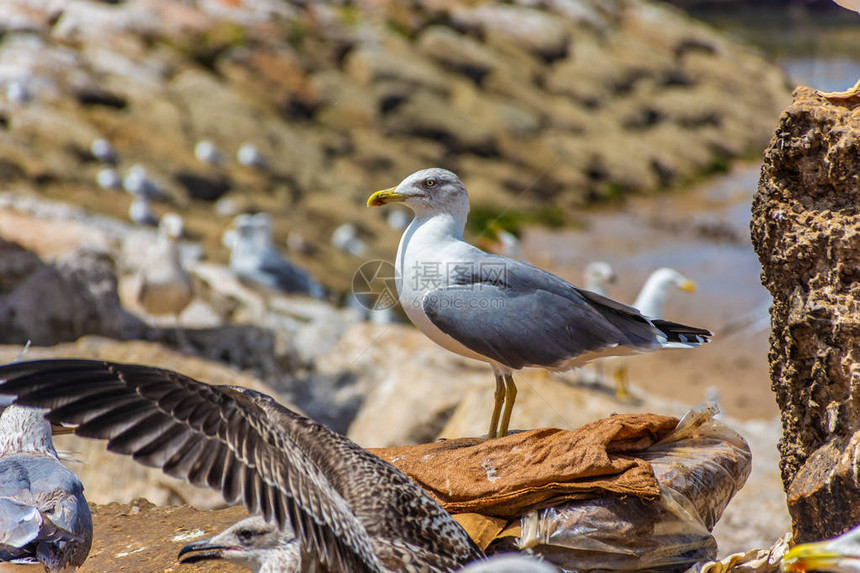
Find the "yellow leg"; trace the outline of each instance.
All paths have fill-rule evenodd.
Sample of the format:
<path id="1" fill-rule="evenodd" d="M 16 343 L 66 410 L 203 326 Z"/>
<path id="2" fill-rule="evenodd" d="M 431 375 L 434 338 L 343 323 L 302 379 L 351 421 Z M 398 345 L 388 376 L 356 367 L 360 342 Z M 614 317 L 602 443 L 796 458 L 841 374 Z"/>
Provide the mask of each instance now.
<path id="1" fill-rule="evenodd" d="M 514 403 L 517 395 L 517 389 L 511 374 L 506 374 L 504 378 L 505 394 L 504 407 L 497 437 L 504 437 L 507 433 Z"/>
<path id="2" fill-rule="evenodd" d="M 503 403 L 505 399 L 505 384 L 503 376 L 499 374 L 495 374 L 496 388 L 494 395 L 494 399 L 495 401 L 487 436 L 488 439 L 497 437 L 498 426 Z"/>
<path id="3" fill-rule="evenodd" d="M 831 99 L 842 99 L 847 100 L 856 97 L 860 97 L 860 79 L 852 88 L 850 88 L 847 90 L 839 92 L 819 92 L 819 94 L 826 98 Z"/>
<path id="4" fill-rule="evenodd" d="M 628 367 L 626 364 L 620 366 L 612 373 L 615 380 L 615 388 L 616 398 L 620 400 L 628 400 L 631 396 L 629 390 Z"/>

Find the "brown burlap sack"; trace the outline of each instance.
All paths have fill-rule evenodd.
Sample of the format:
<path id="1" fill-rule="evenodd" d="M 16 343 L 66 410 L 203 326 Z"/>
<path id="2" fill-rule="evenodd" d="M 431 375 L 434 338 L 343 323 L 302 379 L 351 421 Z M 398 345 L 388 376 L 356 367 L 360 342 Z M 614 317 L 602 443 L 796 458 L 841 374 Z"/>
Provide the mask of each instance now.
<path id="1" fill-rule="evenodd" d="M 496 439 L 463 438 L 419 445 L 374 449 L 370 451 L 399 468 L 417 482 L 450 513 L 472 513 L 504 518 L 516 517 L 524 511 L 557 504 L 562 501 L 607 494 L 628 495 L 644 498 L 657 498 L 660 491 L 649 462 L 630 456 L 656 443 L 676 427 L 678 419 L 652 414 L 623 414 L 596 421 L 574 430 L 540 429 L 517 433 Z"/>

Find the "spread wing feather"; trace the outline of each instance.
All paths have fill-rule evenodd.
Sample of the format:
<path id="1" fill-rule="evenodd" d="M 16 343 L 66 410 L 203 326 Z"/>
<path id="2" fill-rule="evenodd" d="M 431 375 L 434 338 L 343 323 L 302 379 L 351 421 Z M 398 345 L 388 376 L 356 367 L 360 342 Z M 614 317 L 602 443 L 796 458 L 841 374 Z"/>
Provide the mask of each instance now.
<path id="1" fill-rule="evenodd" d="M 1 392 L 17 394 L 19 404 L 48 408 L 52 411 L 45 416 L 53 422 L 76 425 L 76 435 L 107 440 L 109 450 L 131 456 L 142 464 L 161 468 L 168 474 L 221 491 L 229 503 L 241 498 L 250 512 L 261 511 L 266 519 L 275 520 L 281 525 L 290 521 L 300 541 L 332 570 L 377 571 L 381 569 L 366 532 L 337 488 L 301 448 L 311 422 L 279 405 L 265 395 L 234 387 L 209 385 L 170 371 L 142 366 L 78 360 L 22 362 L 0 368 Z M 313 439 L 343 439 L 326 430 L 316 434 Z"/>

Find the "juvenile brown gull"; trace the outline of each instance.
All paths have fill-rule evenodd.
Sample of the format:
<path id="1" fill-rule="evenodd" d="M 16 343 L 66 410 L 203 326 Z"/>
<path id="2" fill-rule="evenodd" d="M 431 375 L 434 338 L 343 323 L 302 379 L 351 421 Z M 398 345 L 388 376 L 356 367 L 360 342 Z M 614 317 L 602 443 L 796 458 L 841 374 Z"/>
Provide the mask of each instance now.
<path id="1" fill-rule="evenodd" d="M 85 561 L 91 547 L 93 525 L 81 482 L 73 472 L 61 464 L 51 439 L 51 427 L 42 410 L 14 405 L 10 405 L 0 415 L 0 561 L 40 562 L 49 573 L 73 571 Z"/>
<path id="2" fill-rule="evenodd" d="M 469 205 L 468 193 L 461 180 L 451 171 L 435 168 L 414 172 L 396 187 L 375 192 L 367 201 L 368 207 L 397 202 L 411 208 L 416 216 L 401 238 L 396 257 L 396 284 L 402 307 L 414 325 L 436 343 L 458 354 L 490 363 L 496 379 L 495 401 L 487 437 L 503 436 L 507 431 L 516 394 L 512 372 L 525 366 L 561 370 L 580 366 L 597 357 L 654 351 L 663 348 L 691 348 L 708 341 L 711 331 L 644 316 L 636 309 L 574 286 L 547 272 L 517 260 L 487 253 L 465 242 L 463 236 Z"/>
<path id="3" fill-rule="evenodd" d="M 291 528 L 279 529 L 276 524 L 265 520 L 262 516 L 256 515 L 241 520 L 220 533 L 208 539 L 191 543 L 181 549 L 178 556 L 183 564 L 200 562 L 210 560 L 224 560 L 246 568 L 254 573 L 297 573 L 301 571 L 301 554 L 299 544 Z"/>
<path id="4" fill-rule="evenodd" d="M 0 367 L 0 394 L 15 394 L 18 403 L 46 408 L 49 421 L 73 425 L 78 436 L 109 440 L 108 450 L 130 455 L 141 464 L 161 468 L 166 474 L 221 491 L 227 503 L 243 502 L 247 509 L 283 526 L 289 523 L 299 539 L 303 563 L 309 570 L 379 572 L 395 571 L 448 572 L 484 556 L 458 523 L 404 473 L 344 437 L 307 418 L 289 410 L 265 394 L 236 386 L 213 386 L 171 371 L 145 366 L 85 360 L 46 360 L 15 363 Z"/>
<path id="5" fill-rule="evenodd" d="M 299 545 L 291 530 L 279 531 L 275 524 L 266 521 L 260 516 L 251 516 L 240 521 L 218 534 L 208 539 L 191 543 L 182 548 L 179 554 L 182 563 L 195 563 L 210 560 L 225 560 L 245 568 L 254 573 L 298 573 L 303 571 Z M 463 573 L 555 573 L 559 570 L 552 565 L 532 557 L 516 554 L 502 554 L 466 566 L 457 571 Z"/>
<path id="6" fill-rule="evenodd" d="M 170 213 L 164 215 L 159 224 L 157 241 L 148 251 L 146 264 L 142 267 L 137 296 L 137 300 L 148 314 L 157 316 L 166 315 L 177 317 L 186 308 L 193 298 L 193 285 L 191 277 L 182 265 L 180 254 L 176 241 L 183 235 L 183 220 L 178 214 Z"/>

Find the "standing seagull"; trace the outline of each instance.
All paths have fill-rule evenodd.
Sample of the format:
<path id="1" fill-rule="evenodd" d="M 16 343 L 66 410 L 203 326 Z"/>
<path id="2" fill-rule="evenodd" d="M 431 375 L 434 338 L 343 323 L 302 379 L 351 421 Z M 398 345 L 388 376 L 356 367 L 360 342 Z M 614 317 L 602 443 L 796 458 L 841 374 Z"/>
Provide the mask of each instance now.
<path id="1" fill-rule="evenodd" d="M 193 299 L 193 285 L 191 277 L 182 265 L 179 250 L 176 242 L 183 234 L 183 220 L 178 214 L 169 213 L 164 215 L 159 225 L 157 242 L 149 249 L 147 262 L 141 271 L 140 283 L 137 294 L 137 300 L 149 315 L 170 315 L 177 318 Z"/>
<path id="2" fill-rule="evenodd" d="M 13 405 L 6 408 L 0 415 L 0 561 L 41 562 L 48 573 L 72 572 L 86 560 L 91 546 L 93 525 L 81 482 L 75 474 L 61 464 L 51 439 L 51 426 L 44 416 L 44 410 Z"/>
<path id="3" fill-rule="evenodd" d="M 584 288 L 590 291 L 605 297 L 608 296 L 608 286 L 616 282 L 617 278 L 612 268 L 609 263 L 602 261 L 593 261 L 586 266 L 583 272 Z"/>
<path id="4" fill-rule="evenodd" d="M 696 290 L 696 284 L 674 269 L 664 267 L 656 270 L 651 273 L 641 289 L 633 305 L 638 310 L 645 316 L 651 318 L 662 318 L 666 301 L 670 291 L 676 289 L 693 294 Z"/>
<path id="5" fill-rule="evenodd" d="M 454 173 L 434 167 L 413 173 L 396 187 L 375 192 L 367 201 L 368 206 L 379 206 L 393 202 L 402 203 L 413 210 L 415 217 L 401 238 L 396 259 L 396 284 L 403 309 L 412 322 L 433 341 L 455 353 L 490 363 L 496 378 L 495 402 L 488 432 L 490 438 L 506 435 L 517 390 L 512 377 L 513 370 L 528 366 L 560 371 L 579 366 L 597 357 L 645 352 L 670 347 L 696 347 L 707 341 L 711 331 L 661 320 L 649 319 L 633 308 L 574 286 L 550 273 L 516 260 L 484 252 L 462 240 L 469 207 L 468 194 L 461 180 Z"/>
<path id="6" fill-rule="evenodd" d="M 277 522 L 282 529 L 289 522 L 299 541 L 303 565 L 309 570 L 363 572 L 413 571 L 430 573 L 450 571 L 484 556 L 482 552 L 449 514 L 404 473 L 339 434 L 280 405 L 268 395 L 236 386 L 212 386 L 174 372 L 153 367 L 84 360 L 48 360 L 16 363 L 0 367 L 0 394 L 16 395 L 17 403 L 48 408 L 47 420 L 76 426 L 76 435 L 109 440 L 108 450 L 133 456 L 138 463 L 161 468 L 166 474 L 221 491 L 228 504 L 242 500 L 247 509 Z"/>
<path id="7" fill-rule="evenodd" d="M 308 274 L 285 259 L 274 246 L 272 239 L 272 226 L 271 217 L 264 212 L 255 215 L 243 214 L 236 217 L 233 222 L 234 229 L 225 244 L 231 251 L 229 266 L 241 280 L 263 288 L 286 293 L 303 293 L 321 299 L 324 295 L 324 289 Z"/>
<path id="8" fill-rule="evenodd" d="M 694 282 L 688 279 L 675 270 L 664 266 L 652 272 L 642 287 L 633 305 L 641 314 L 651 319 L 658 319 L 663 316 L 665 304 L 670 292 L 675 289 L 690 293 L 695 292 L 696 286 Z M 615 381 L 616 398 L 625 399 L 630 398 L 628 372 L 628 364 L 625 358 L 608 359 L 614 362 L 613 377 Z"/>

